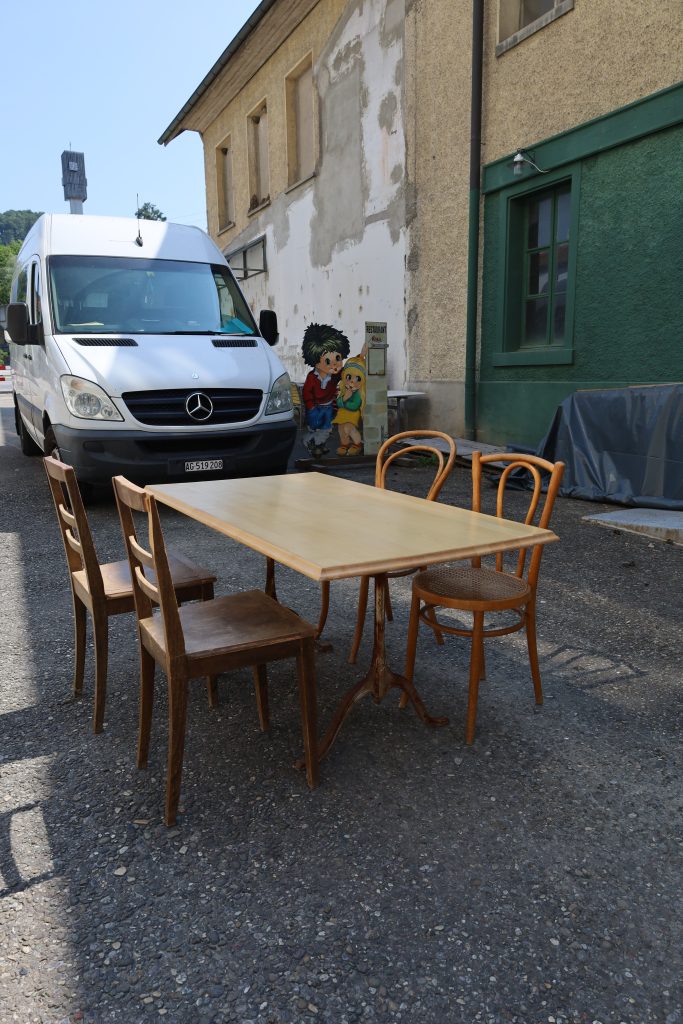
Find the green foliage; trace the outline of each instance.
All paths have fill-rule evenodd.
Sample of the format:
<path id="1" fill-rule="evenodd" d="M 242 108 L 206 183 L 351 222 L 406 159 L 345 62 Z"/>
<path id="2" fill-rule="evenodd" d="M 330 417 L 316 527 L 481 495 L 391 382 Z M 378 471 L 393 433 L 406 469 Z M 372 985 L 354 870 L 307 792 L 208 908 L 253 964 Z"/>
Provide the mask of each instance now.
<path id="1" fill-rule="evenodd" d="M 166 217 L 153 203 L 145 202 L 138 209 L 135 214 L 137 218 L 142 219 L 162 221 L 166 221 Z"/>
<path id="2" fill-rule="evenodd" d="M 10 210 L 0 213 L 0 246 L 6 246 L 14 242 L 22 242 L 29 230 L 41 214 L 30 210 Z"/>
<path id="3" fill-rule="evenodd" d="M 14 241 L 7 245 L 0 245 L 0 306 L 9 303 L 10 299 L 10 287 L 17 254 L 21 245 L 21 241 Z"/>

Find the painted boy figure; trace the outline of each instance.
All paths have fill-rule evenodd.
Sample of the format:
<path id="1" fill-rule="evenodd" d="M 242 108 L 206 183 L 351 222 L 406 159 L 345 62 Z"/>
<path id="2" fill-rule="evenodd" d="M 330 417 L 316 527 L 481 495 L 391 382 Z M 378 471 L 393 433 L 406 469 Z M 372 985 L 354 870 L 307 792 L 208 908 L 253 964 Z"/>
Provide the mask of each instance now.
<path id="1" fill-rule="evenodd" d="M 304 440 L 304 445 L 314 457 L 319 457 L 329 451 L 326 444 L 332 429 L 332 421 L 336 411 L 337 389 L 343 361 L 350 351 L 350 342 L 342 332 L 329 325 L 310 324 L 305 331 L 302 348 L 304 362 L 312 368 L 303 383 L 302 393 L 307 431 Z"/>

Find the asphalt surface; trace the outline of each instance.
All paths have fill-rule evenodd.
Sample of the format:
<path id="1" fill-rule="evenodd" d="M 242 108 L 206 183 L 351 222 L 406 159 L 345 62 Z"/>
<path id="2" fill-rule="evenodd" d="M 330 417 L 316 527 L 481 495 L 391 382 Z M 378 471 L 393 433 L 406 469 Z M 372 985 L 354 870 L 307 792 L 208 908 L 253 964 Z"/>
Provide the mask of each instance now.
<path id="1" fill-rule="evenodd" d="M 431 713 L 450 715 L 450 726 L 431 731 L 393 699 L 356 706 L 321 770 L 321 786 L 312 794 L 292 765 L 302 748 L 293 670 L 285 662 L 271 668 L 271 733 L 260 734 L 249 672 L 220 678 L 220 709 L 209 710 L 202 682 L 191 689 L 180 820 L 170 831 L 162 823 L 166 744 L 166 695 L 159 674 L 149 769 L 136 771 L 137 655 L 133 616 L 112 620 L 106 731 L 92 735 L 92 648 L 88 651 L 85 697 L 72 699 L 72 617 L 65 561 L 41 462 L 21 456 L 13 429 L 9 395 L 0 397 L 4 442 L 0 447 L 2 632 L 0 676 L 0 1021 L 44 1024 L 137 1022 L 404 1022 L 410 1024 L 469 1022 L 677 1024 L 681 1021 L 681 684 L 683 548 L 584 524 L 581 517 L 610 507 L 559 499 L 553 524 L 562 541 L 546 549 L 541 572 L 538 634 L 546 704 L 536 709 L 522 636 L 489 642 L 474 746 L 463 744 L 468 650 L 452 636 L 443 649 L 421 636 L 416 681 Z M 167 540 L 218 572 L 220 593 L 263 585 L 264 558 L 170 512 L 163 513 Z M 346 663 L 358 584 L 334 583 L 327 634 L 335 649 L 317 660 L 320 723 L 324 725 L 359 671 Z M 123 557 L 114 503 L 106 498 L 88 507 L 101 560 Z M 278 573 L 279 598 L 315 622 L 318 615 L 318 586 L 282 568 Z M 402 668 L 411 581 L 392 582 L 395 622 L 388 626 L 389 661 Z M 391 475 L 394 488 L 424 494 L 427 469 L 402 467 Z M 441 497 L 447 503 L 469 505 L 467 470 L 456 468 Z M 368 664 L 371 638 L 368 623 L 358 667 Z M 353 470 L 353 476 L 370 482 L 370 470 Z M 523 496 L 516 494 L 508 513 L 518 511 Z"/>

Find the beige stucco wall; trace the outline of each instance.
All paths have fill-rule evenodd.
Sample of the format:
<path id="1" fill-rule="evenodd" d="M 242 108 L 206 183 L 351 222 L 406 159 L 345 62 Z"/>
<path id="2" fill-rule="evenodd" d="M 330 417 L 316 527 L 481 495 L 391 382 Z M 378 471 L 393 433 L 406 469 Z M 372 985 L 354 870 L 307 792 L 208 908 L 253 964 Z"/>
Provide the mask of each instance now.
<path id="1" fill-rule="evenodd" d="M 471 78 L 471 5 L 434 0 L 407 2 L 405 103 L 408 164 L 412 199 L 408 267 L 408 383 L 427 392 L 431 400 L 422 403 L 422 419 L 459 433 L 464 426 L 464 406 Z M 498 0 L 485 4 L 482 165 L 643 97 L 680 80 L 683 71 L 682 0 L 577 0 L 573 9 L 498 57 Z"/>
<path id="2" fill-rule="evenodd" d="M 346 4 L 346 0 L 321 0 L 270 58 L 203 133 L 206 193 L 209 232 L 223 250 L 249 225 L 253 218 L 248 214 L 250 196 L 247 157 L 247 117 L 265 98 L 268 108 L 268 120 L 271 200 L 288 188 L 288 174 L 286 132 L 286 94 L 285 79 L 307 53 L 311 52 L 314 65 Z M 231 137 L 233 148 L 233 171 L 235 206 L 235 227 L 218 232 L 218 197 L 216 167 L 216 150 L 227 136 Z"/>

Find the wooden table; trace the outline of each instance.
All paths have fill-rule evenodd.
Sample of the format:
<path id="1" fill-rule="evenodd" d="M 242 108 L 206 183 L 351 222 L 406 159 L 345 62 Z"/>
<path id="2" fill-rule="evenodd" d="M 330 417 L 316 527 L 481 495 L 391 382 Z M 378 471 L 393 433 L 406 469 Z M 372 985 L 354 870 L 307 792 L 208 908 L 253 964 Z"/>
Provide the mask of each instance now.
<path id="1" fill-rule="evenodd" d="M 378 704 L 393 687 L 406 693 L 423 723 L 433 726 L 446 725 L 449 719 L 430 716 L 413 683 L 391 670 L 386 663 L 384 585 L 388 571 L 410 569 L 551 542 L 558 539 L 553 532 L 337 477 L 313 473 L 254 478 L 187 482 L 146 487 L 157 500 L 318 582 L 366 575 L 375 578 L 374 642 L 371 664 L 365 676 L 346 693 L 318 747 L 319 759 L 327 754 L 352 706 L 369 693 Z"/>

